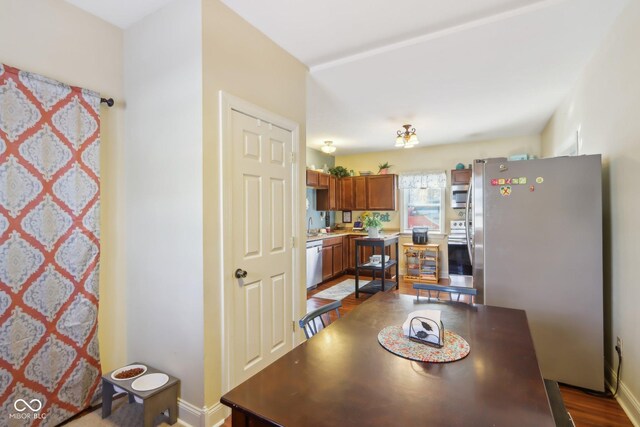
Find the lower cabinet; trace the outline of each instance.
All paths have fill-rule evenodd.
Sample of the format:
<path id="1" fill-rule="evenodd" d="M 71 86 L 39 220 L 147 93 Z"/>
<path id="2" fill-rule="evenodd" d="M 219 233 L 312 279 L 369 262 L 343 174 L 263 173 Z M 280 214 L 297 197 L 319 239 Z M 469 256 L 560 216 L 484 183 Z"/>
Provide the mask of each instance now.
<path id="1" fill-rule="evenodd" d="M 322 247 L 322 277 L 323 281 L 327 280 L 333 276 L 333 246 Z"/>
<path id="2" fill-rule="evenodd" d="M 343 256 L 344 249 L 343 236 L 323 239 L 322 258 L 322 277 L 323 281 L 327 280 L 333 277 L 343 273 L 344 269 Z"/>

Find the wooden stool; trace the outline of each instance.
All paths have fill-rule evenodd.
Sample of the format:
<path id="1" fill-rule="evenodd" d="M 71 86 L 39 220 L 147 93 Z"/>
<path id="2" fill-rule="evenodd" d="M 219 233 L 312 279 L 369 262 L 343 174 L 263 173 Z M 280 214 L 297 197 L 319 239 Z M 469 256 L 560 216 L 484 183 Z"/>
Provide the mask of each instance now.
<path id="1" fill-rule="evenodd" d="M 114 380 L 111 376 L 114 370 L 102 376 L 102 418 L 108 417 L 111 413 L 113 396 L 115 392 L 114 385 L 126 391 L 129 397 L 129 403 L 135 402 L 134 395 L 143 401 L 144 421 L 144 427 L 152 427 L 155 417 L 165 410 L 169 410 L 169 423 L 174 425 L 177 421 L 177 402 L 180 380 L 168 374 L 169 378 L 168 382 L 162 386 L 150 391 L 138 391 L 131 388 L 131 384 L 140 377 L 124 380 Z M 161 373 L 163 372 L 147 365 L 147 370 L 144 375 L 155 373 Z M 142 364 L 138 362 L 134 364 Z"/>

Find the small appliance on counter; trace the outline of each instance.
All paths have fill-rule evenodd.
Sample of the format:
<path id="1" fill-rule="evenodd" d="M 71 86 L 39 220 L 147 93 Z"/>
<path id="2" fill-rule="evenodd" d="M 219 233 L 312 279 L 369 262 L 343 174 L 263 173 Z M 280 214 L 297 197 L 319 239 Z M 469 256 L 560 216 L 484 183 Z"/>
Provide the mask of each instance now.
<path id="1" fill-rule="evenodd" d="M 352 229 L 354 231 L 361 231 L 364 229 L 362 221 L 358 221 L 354 222 L 354 225 Z"/>
<path id="2" fill-rule="evenodd" d="M 428 227 L 414 227 L 412 230 L 412 238 L 413 244 L 417 244 L 426 245 L 428 242 Z"/>

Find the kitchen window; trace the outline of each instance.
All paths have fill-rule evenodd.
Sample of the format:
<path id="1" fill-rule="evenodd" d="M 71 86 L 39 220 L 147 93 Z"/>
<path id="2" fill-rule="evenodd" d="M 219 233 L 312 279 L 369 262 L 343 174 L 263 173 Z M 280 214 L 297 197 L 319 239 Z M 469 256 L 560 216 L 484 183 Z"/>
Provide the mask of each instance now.
<path id="1" fill-rule="evenodd" d="M 404 174 L 399 176 L 399 184 L 401 203 L 401 225 L 404 232 L 410 232 L 415 227 L 429 227 L 429 232 L 440 233 L 444 232 L 444 213 L 443 209 L 445 201 L 446 176 L 445 172 L 418 172 L 416 173 Z"/>

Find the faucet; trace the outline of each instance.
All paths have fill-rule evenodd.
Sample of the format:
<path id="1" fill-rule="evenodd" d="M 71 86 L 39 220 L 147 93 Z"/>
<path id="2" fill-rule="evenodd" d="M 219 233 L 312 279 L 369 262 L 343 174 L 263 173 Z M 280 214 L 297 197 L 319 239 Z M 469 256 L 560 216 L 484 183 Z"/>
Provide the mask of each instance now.
<path id="1" fill-rule="evenodd" d="M 312 222 L 312 217 L 310 216 L 308 220 L 307 230 L 307 234 L 308 232 L 310 235 L 311 228 L 313 221 Z"/>

